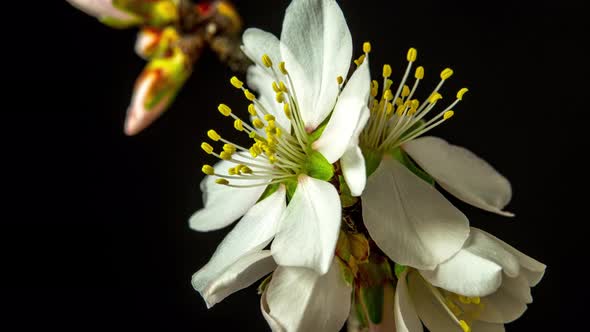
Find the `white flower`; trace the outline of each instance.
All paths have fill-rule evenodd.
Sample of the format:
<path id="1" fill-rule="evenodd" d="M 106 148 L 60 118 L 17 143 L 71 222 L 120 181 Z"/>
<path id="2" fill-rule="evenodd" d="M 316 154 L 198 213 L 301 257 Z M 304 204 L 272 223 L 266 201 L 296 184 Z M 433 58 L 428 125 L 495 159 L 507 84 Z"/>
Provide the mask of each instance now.
<path id="1" fill-rule="evenodd" d="M 253 28 L 244 33 L 244 50 L 258 66 L 250 70 L 249 81 L 261 93 L 258 99 L 235 77 L 230 81 L 234 86 L 243 90 L 246 98 L 252 102 L 248 109 L 253 119 L 251 126 L 236 116 L 228 106 L 221 104 L 218 109 L 223 115 L 234 118 L 234 128 L 245 133 L 255 141 L 249 149 L 227 140 L 212 129 L 207 134 L 213 141 L 225 143 L 221 152 L 217 154 L 208 142 L 201 145 L 205 151 L 224 160 L 213 167 L 206 164 L 202 169 L 208 176 L 202 183 L 204 207 L 191 216 L 190 227 L 201 232 L 224 228 L 244 214 L 244 218 L 220 246 L 228 260 L 218 253 L 197 275 L 212 271 L 211 280 L 238 254 L 266 245 L 274 238 L 271 249 L 274 260 L 281 266 L 307 267 L 321 274 L 327 273 L 332 263 L 341 220 L 341 206 L 338 192 L 329 181 L 333 175 L 333 165 L 347 150 L 368 110 L 366 104 L 369 93 L 370 81 L 367 60 L 356 70 L 342 90 L 341 77 L 348 73 L 351 56 L 351 37 L 341 10 L 334 0 L 294 0 L 287 9 L 280 42 L 273 35 Z M 245 248 L 248 237 L 240 232 L 259 234 Z M 194 287 L 203 292 L 204 286 L 200 283 Z M 260 200 L 265 190 L 270 196 Z M 290 197 L 289 205 L 285 204 L 288 192 Z"/>
<path id="2" fill-rule="evenodd" d="M 468 89 L 464 88 L 457 93 L 456 100 L 429 120 L 424 121 L 426 115 L 431 112 L 442 97 L 439 92 L 445 81 L 454 73 L 449 67 L 440 73 L 441 80 L 424 103 L 413 98 L 420 81 L 424 76 L 424 67 L 418 67 L 415 72 L 415 80 L 411 88 L 406 83 L 417 54 L 413 48 L 408 51 L 408 66 L 394 94 L 390 88 L 393 82 L 389 78 L 392 72 L 388 64 L 383 67 L 383 92 L 380 100 L 374 99 L 370 104 L 371 116 L 360 138 L 360 145 L 366 158 L 369 175 L 376 170 L 369 178 L 362 198 L 363 218 L 370 235 L 384 252 L 397 263 L 423 269 L 431 269 L 452 256 L 461 248 L 469 233 L 468 219 L 431 185 L 415 174 L 421 172 L 414 166 L 415 172 L 410 171 L 407 165 L 413 165 L 407 154 L 445 189 L 463 201 L 486 210 L 508 216 L 513 214 L 501 211 L 511 198 L 511 184 L 491 166 L 467 150 L 449 144 L 438 138 L 430 137 L 416 138 L 453 116 L 452 108 L 462 99 Z M 371 95 L 376 98 L 379 84 L 373 80 Z"/>
<path id="3" fill-rule="evenodd" d="M 440 265 L 433 271 L 417 270 L 409 268 L 400 274 L 397 284 L 394 307 L 397 331 L 402 332 L 406 331 L 415 332 L 423 331 L 421 321 L 431 332 L 448 331 L 456 331 L 462 328 L 464 332 L 473 331 L 504 331 L 504 324 L 514 321 L 522 315 L 532 301 L 530 289 L 539 282 L 545 272 L 545 265 L 525 255 L 509 245 L 487 233 L 472 227 L 470 236 L 465 245 L 455 256 Z"/>
<path id="4" fill-rule="evenodd" d="M 113 0 L 66 0 L 74 6 L 90 15 L 94 16 L 102 20 L 106 20 L 110 19 L 115 20 L 122 23 L 125 22 L 132 24 L 138 22 L 138 18 L 118 8 L 113 5 Z"/>

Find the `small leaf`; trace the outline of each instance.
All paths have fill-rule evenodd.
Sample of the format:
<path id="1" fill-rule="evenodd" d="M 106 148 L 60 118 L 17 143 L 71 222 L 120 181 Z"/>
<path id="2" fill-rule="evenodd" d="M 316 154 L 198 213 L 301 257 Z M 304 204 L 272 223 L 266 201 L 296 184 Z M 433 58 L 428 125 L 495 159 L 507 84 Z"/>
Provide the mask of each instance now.
<path id="1" fill-rule="evenodd" d="M 306 161 L 304 168 L 306 174 L 314 178 L 325 181 L 329 181 L 334 175 L 334 168 L 332 164 L 330 164 L 322 154 L 316 151 L 311 151 Z"/>
<path id="2" fill-rule="evenodd" d="M 286 185 L 287 193 L 287 200 L 290 201 L 294 195 L 296 191 L 298 183 L 298 181 L 294 179 L 291 179 L 287 180 L 283 183 Z"/>
<path id="3" fill-rule="evenodd" d="M 382 285 L 377 286 L 367 287 L 361 287 L 360 291 L 363 302 L 367 311 L 369 320 L 374 324 L 379 324 L 382 319 L 383 310 L 384 294 L 384 290 Z"/>
<path id="4" fill-rule="evenodd" d="M 340 195 L 341 203 L 343 208 L 347 208 L 352 206 L 357 203 L 358 199 L 357 197 L 353 197 L 348 186 L 345 181 L 344 177 L 340 175 L 338 177 L 340 185 Z"/>
<path id="5" fill-rule="evenodd" d="M 279 187 L 280 184 L 279 183 L 275 183 L 275 184 L 268 185 L 257 202 L 259 202 L 263 200 L 274 193 L 275 192 L 276 192 Z"/>
<path id="6" fill-rule="evenodd" d="M 400 275 L 408 268 L 406 266 L 395 263 L 394 269 L 396 277 L 399 279 Z"/>
<path id="7" fill-rule="evenodd" d="M 371 175 L 376 171 L 380 164 L 383 157 L 383 156 L 382 152 L 375 151 L 368 149 L 363 149 L 362 152 L 365 162 L 367 178 Z"/>

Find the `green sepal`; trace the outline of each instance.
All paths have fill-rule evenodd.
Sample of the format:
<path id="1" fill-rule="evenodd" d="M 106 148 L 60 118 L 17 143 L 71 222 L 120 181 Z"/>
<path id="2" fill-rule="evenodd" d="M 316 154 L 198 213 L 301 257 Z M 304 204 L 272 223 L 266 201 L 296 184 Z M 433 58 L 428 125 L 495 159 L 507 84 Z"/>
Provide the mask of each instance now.
<path id="1" fill-rule="evenodd" d="M 283 182 L 286 186 L 287 192 L 287 200 L 290 201 L 294 195 L 296 191 L 298 183 L 299 182 L 295 179 L 289 179 Z"/>
<path id="2" fill-rule="evenodd" d="M 326 159 L 320 152 L 314 151 L 310 151 L 304 166 L 304 172 L 308 175 L 314 178 L 325 181 L 329 181 L 334 175 L 334 169 L 333 165 L 329 163 Z"/>
<path id="3" fill-rule="evenodd" d="M 404 151 L 399 147 L 390 151 L 390 155 L 398 161 L 405 166 L 412 172 L 423 180 L 431 185 L 435 185 L 435 180 L 427 173 L 415 164 L 410 158 L 405 151 Z"/>
<path id="4" fill-rule="evenodd" d="M 371 175 L 376 171 L 380 164 L 383 157 L 383 153 L 378 151 L 376 151 L 369 149 L 362 149 L 362 153 L 364 157 L 367 177 Z"/>
<path id="5" fill-rule="evenodd" d="M 359 298 L 358 300 L 359 295 L 358 294 L 358 288 L 357 291 L 353 291 L 353 300 L 352 300 L 354 304 L 356 315 L 360 325 L 363 327 L 367 327 L 368 325 L 368 320 L 362 303 Z"/>
<path id="6" fill-rule="evenodd" d="M 308 136 L 309 140 L 308 139 L 309 144 L 313 143 L 314 142 L 321 137 L 322 134 L 326 127 L 328 122 L 331 117 L 331 115 L 330 115 L 318 126 L 314 132 L 313 132 Z"/>
<path id="7" fill-rule="evenodd" d="M 116 29 L 124 29 L 132 27 L 137 25 L 141 23 L 141 20 L 137 19 L 124 20 L 118 19 L 111 17 L 104 16 L 97 19 L 103 24 Z"/>
<path id="8" fill-rule="evenodd" d="M 343 208 L 347 208 L 352 206 L 357 203 L 358 199 L 357 197 L 353 197 L 348 186 L 345 181 L 344 177 L 341 175 L 338 176 L 340 187 L 340 197 L 341 203 Z"/>
<path id="9" fill-rule="evenodd" d="M 185 53 L 177 48 L 173 50 L 173 55 L 168 57 L 160 58 L 155 58 L 150 61 L 144 70 L 144 73 L 155 71 L 160 73 L 159 81 L 153 95 L 146 99 L 144 104 L 146 111 L 150 111 L 165 98 L 169 98 L 167 104 L 171 104 L 183 85 L 190 75 L 191 72 L 190 63 Z"/>
<path id="10" fill-rule="evenodd" d="M 354 278 L 354 274 L 350 268 L 348 267 L 346 263 L 342 261 L 343 260 L 338 257 L 334 257 L 337 259 L 339 267 L 340 267 L 341 275 L 344 281 L 345 281 L 347 285 L 352 287 L 353 286 Z"/>
<path id="11" fill-rule="evenodd" d="M 399 279 L 401 274 L 407 269 L 407 266 L 401 265 L 397 263 L 396 262 L 394 266 L 395 276 Z"/>
<path id="12" fill-rule="evenodd" d="M 271 273 L 261 282 L 257 289 L 257 293 L 260 295 L 263 294 L 271 280 L 273 274 Z"/>
<path id="13" fill-rule="evenodd" d="M 373 324 L 377 324 L 381 323 L 382 319 L 383 310 L 384 294 L 384 290 L 382 285 L 377 285 L 379 286 L 361 287 L 360 291 L 363 302 L 367 311 L 368 317 Z"/>
<path id="14" fill-rule="evenodd" d="M 271 195 L 278 190 L 278 189 L 280 185 L 279 183 L 273 183 L 275 184 L 268 185 L 265 190 L 260 197 L 257 202 L 259 202 L 263 200 Z"/>
<path id="15" fill-rule="evenodd" d="M 162 27 L 173 23 L 179 20 L 177 6 L 173 0 L 146 1 L 144 0 L 113 0 L 112 2 L 113 6 L 121 10 L 141 18 L 146 25 L 157 27 Z"/>

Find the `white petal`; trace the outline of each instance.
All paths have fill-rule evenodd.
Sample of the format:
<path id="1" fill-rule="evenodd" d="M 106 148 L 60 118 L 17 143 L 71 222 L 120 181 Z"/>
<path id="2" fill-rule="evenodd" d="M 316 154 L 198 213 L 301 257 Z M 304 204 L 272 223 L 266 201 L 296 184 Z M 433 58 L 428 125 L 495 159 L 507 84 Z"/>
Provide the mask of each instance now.
<path id="1" fill-rule="evenodd" d="M 484 306 L 484 309 L 478 319 L 484 321 L 492 323 L 508 323 L 517 319 L 526 311 L 527 307 L 526 303 L 513 296 L 501 287 L 498 291 L 486 297 L 481 298 L 481 302 Z"/>
<path id="2" fill-rule="evenodd" d="M 419 178 L 397 161 L 389 157 L 385 157 L 374 174 L 369 177 L 362 199 L 362 206 L 363 218 L 370 235 L 377 244 L 391 259 L 400 264 L 422 269 L 432 269 L 438 264 L 446 260 L 459 251 L 469 234 L 468 219 L 440 194 L 435 188 Z"/>
<path id="3" fill-rule="evenodd" d="M 254 251 L 243 256 L 231 265 L 227 267 L 224 271 L 203 290 L 197 288 L 193 281 L 193 285 L 201 294 L 205 300 L 208 308 L 219 302 L 229 295 L 237 291 L 245 288 L 251 285 L 258 280 L 271 272 L 277 267 L 269 250 L 264 251 Z"/>
<path id="4" fill-rule="evenodd" d="M 407 276 L 407 270 L 400 275 L 397 283 L 397 287 L 395 293 L 394 312 L 397 332 L 419 332 L 423 331 L 422 323 L 421 323 L 412 300 L 410 296 L 406 280 Z"/>
<path id="5" fill-rule="evenodd" d="M 237 262 L 241 257 L 250 253 L 261 250 L 270 243 L 276 232 L 279 219 L 286 206 L 286 192 L 285 187 L 281 185 L 276 192 L 255 205 L 249 210 L 229 234 L 225 237 L 208 263 L 196 273 L 193 275 L 192 282 L 194 288 L 199 291 L 210 307 L 224 298 L 219 297 L 218 290 L 211 285 L 218 285 L 218 278 L 223 275 L 226 269 Z"/>
<path id="6" fill-rule="evenodd" d="M 131 21 L 136 19 L 129 14 L 114 7 L 112 3 L 113 0 L 66 0 L 74 6 L 90 15 L 100 18 L 108 17 L 123 21 Z"/>
<path id="7" fill-rule="evenodd" d="M 343 175 L 352 195 L 356 197 L 361 195 L 366 185 L 366 171 L 364 158 L 361 149 L 357 146 L 352 146 L 345 152 L 340 161 Z"/>
<path id="8" fill-rule="evenodd" d="M 278 65 L 282 60 L 280 50 L 280 43 L 276 36 L 265 31 L 255 28 L 250 28 L 245 30 L 242 36 L 242 40 L 243 44 L 242 49 L 248 58 L 263 68 L 265 68 L 261 59 L 264 54 L 268 55 L 271 59 L 274 65 Z"/>
<path id="9" fill-rule="evenodd" d="M 477 332 L 505 332 L 505 329 L 504 324 L 500 324 L 490 323 L 480 321 L 476 321 L 471 326 L 471 330 Z"/>
<path id="10" fill-rule="evenodd" d="M 533 299 L 531 293 L 531 289 L 528 282 L 527 278 L 522 274 L 515 278 L 508 277 L 504 277 L 501 287 L 506 293 L 518 300 L 527 304 L 532 303 Z"/>
<path id="11" fill-rule="evenodd" d="M 472 231 L 475 230 L 494 240 L 499 244 L 506 250 L 516 257 L 521 267 L 520 271 L 527 279 L 531 287 L 536 285 L 540 281 L 544 274 L 546 266 L 540 262 L 524 254 L 508 244 L 492 235 L 480 229 L 472 228 Z"/>
<path id="12" fill-rule="evenodd" d="M 270 310 L 268 306 L 268 302 L 266 297 L 267 293 L 266 289 L 261 296 L 260 304 L 260 308 L 263 315 L 269 326 L 273 332 L 284 332 L 285 328 L 281 326 L 279 322 L 274 319 L 269 313 Z"/>
<path id="13" fill-rule="evenodd" d="M 301 175 L 298 179 L 297 189 L 280 221 L 279 229 L 271 248 L 272 252 L 277 264 L 285 266 L 307 267 L 323 274 L 327 272 L 331 265 L 339 232 L 341 219 L 341 208 L 339 195 L 331 183 Z"/>
<path id="14" fill-rule="evenodd" d="M 468 150 L 458 146 L 452 145 L 439 138 L 433 137 L 424 137 L 410 141 L 403 145 L 403 149 L 448 192 L 467 203 L 485 210 L 507 216 L 513 216 L 513 213 L 501 211 L 510 201 L 512 194 L 511 186 L 508 180 L 487 163 Z"/>
<path id="15" fill-rule="evenodd" d="M 312 131 L 327 117 L 334 107 L 339 90 L 336 80 L 338 76 L 346 77 L 349 70 L 352 53 L 352 40 L 344 16 L 335 0 L 296 0 L 291 2 L 286 12 L 281 35 L 281 54 L 292 79 L 298 103 L 303 119 L 308 130 Z"/>
<path id="16" fill-rule="evenodd" d="M 257 98 L 260 103 L 268 113 L 274 116 L 283 129 L 288 130 L 290 127 L 290 122 L 284 113 L 283 104 L 278 103 L 276 100 L 276 94 L 272 87 L 272 83 L 275 81 L 273 77 L 268 74 L 264 69 L 259 66 L 249 66 L 247 74 L 247 81 L 249 86 L 255 91 L 259 93 Z M 261 117 L 263 114 L 260 109 L 256 109 Z M 264 136 L 266 135 L 262 129 L 260 133 Z"/>
<path id="17" fill-rule="evenodd" d="M 409 293 L 415 308 L 421 320 L 430 332 L 457 332 L 461 330 L 458 320 L 432 291 L 438 291 L 428 286 L 418 273 L 409 273 L 407 279 Z"/>
<path id="18" fill-rule="evenodd" d="M 339 331 L 344 324 L 350 312 L 351 300 L 351 288 L 345 282 L 341 274 L 338 262 L 334 259 L 328 272 L 321 276 L 310 269 L 279 266 L 274 273 L 266 291 L 266 298 L 268 306 L 268 315 L 280 326 L 284 327 L 285 331 Z"/>
<path id="19" fill-rule="evenodd" d="M 261 186 L 250 188 L 235 188 L 222 185 L 215 183 L 216 177 L 212 176 L 206 176 L 201 183 L 201 190 L 203 193 L 203 201 L 204 207 L 193 214 L 190 219 L 189 224 L 192 229 L 198 231 L 210 231 L 220 229 L 227 226 L 245 214 L 257 201 L 266 188 Z M 216 172 L 220 174 L 227 174 L 227 170 L 236 165 L 229 161 L 221 161 L 214 166 Z M 247 180 L 231 180 L 236 184 L 245 184 L 252 181 Z"/>
<path id="20" fill-rule="evenodd" d="M 350 145 L 351 141 L 358 139 L 354 135 L 357 130 L 359 122 L 364 119 L 363 113 L 369 112 L 367 105 L 370 91 L 370 79 L 369 64 L 368 57 L 358 69 L 354 73 L 348 82 L 340 95 L 329 120 L 320 138 L 311 145 L 313 149 L 320 152 L 331 163 L 335 163 L 344 153 Z"/>

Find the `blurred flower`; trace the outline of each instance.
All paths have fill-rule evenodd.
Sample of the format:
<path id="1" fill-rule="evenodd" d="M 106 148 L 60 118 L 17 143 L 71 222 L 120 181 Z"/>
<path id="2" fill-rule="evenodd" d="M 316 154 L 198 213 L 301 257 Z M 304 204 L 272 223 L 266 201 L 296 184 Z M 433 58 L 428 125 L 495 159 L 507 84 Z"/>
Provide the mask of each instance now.
<path id="1" fill-rule="evenodd" d="M 115 5 L 112 0 L 67 0 L 69 3 L 88 14 L 97 18 L 106 25 L 117 28 L 122 28 L 132 26 L 140 23 L 141 19 L 135 15 L 123 10 Z"/>
<path id="2" fill-rule="evenodd" d="M 397 331 L 423 331 L 421 321 L 431 332 L 454 331 L 460 328 L 464 331 L 504 331 L 504 324 L 514 321 L 522 315 L 532 301 L 530 289 L 539 282 L 545 272 L 545 265 L 523 254 L 509 245 L 487 233 L 472 227 L 470 236 L 461 250 L 454 256 L 432 271 L 418 270 L 409 267 L 399 274 L 395 298 L 395 314 Z"/>
<path id="3" fill-rule="evenodd" d="M 226 143 L 218 154 L 209 143 L 202 143 L 203 150 L 223 160 L 214 167 L 205 164 L 202 171 L 209 176 L 202 183 L 205 207 L 191 217 L 190 226 L 197 231 L 208 231 L 225 227 L 245 214 L 240 224 L 248 220 L 248 215 L 271 217 L 267 224 L 257 223 L 256 228 L 266 227 L 270 231 L 265 239 L 269 241 L 275 236 L 271 249 L 274 259 L 279 265 L 310 268 L 323 275 L 331 266 L 341 221 L 341 206 L 338 192 L 329 181 L 334 175 L 333 164 L 344 154 L 367 109 L 365 104 L 369 94 L 370 81 L 367 61 L 357 69 L 342 90 L 343 80 L 337 78 L 348 73 L 351 56 L 351 37 L 341 10 L 334 0 L 294 0 L 287 9 L 280 41 L 271 34 L 255 29 L 248 29 L 244 34 L 244 51 L 257 65 L 249 70 L 248 82 L 261 93 L 258 98 L 245 88 L 240 80 L 233 76 L 231 84 L 242 90 L 251 103 L 248 109 L 252 119 L 251 125 L 236 116 L 227 105 L 221 104 L 218 109 L 223 115 L 234 119 L 234 129 L 247 134 L 254 144 L 248 148 L 231 142 L 212 130 L 207 133 L 211 141 Z M 267 215 L 269 195 L 280 193 L 280 200 L 272 204 L 275 214 Z M 314 38 L 301 38 L 304 31 Z M 327 63 L 318 59 L 331 58 Z M 285 207 L 285 195 L 290 203 Z"/>

